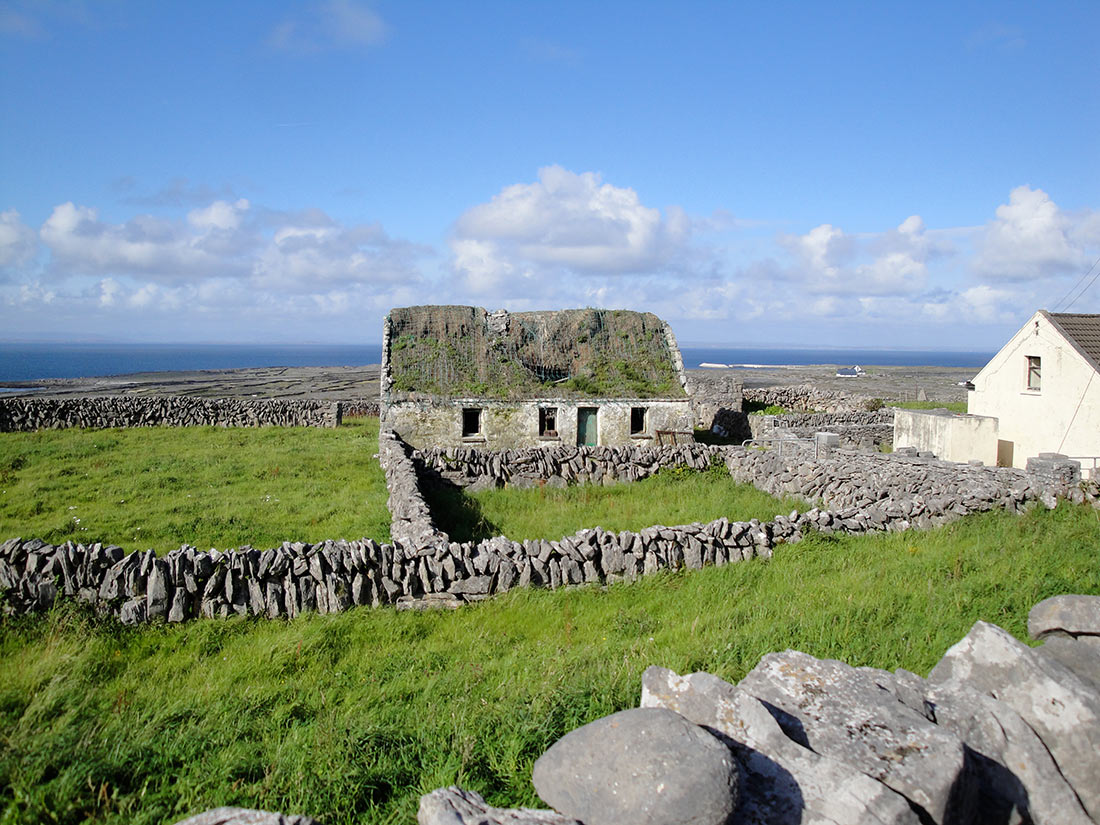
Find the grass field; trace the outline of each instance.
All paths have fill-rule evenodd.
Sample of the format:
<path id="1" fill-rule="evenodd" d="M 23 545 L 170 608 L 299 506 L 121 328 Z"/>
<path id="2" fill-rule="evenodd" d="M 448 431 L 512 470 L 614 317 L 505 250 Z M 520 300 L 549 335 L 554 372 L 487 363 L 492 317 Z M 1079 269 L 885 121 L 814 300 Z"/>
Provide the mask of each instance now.
<path id="1" fill-rule="evenodd" d="M 469 494 L 453 489 L 431 491 L 426 494 L 435 520 L 450 533 L 452 540 L 464 541 L 504 535 L 516 541 L 539 538 L 555 539 L 575 533 L 579 529 L 599 526 L 610 531 L 637 530 L 657 524 L 674 525 L 711 521 L 724 516 L 732 520 L 770 520 L 776 515 L 809 508 L 805 501 L 795 498 L 778 499 L 747 484 L 733 483 L 724 465 L 701 472 L 680 468 L 663 470 L 655 476 L 635 483 L 609 486 L 584 485 L 558 489 L 544 487 L 490 490 Z"/>
<path id="2" fill-rule="evenodd" d="M 814 538 L 777 548 L 774 557 L 686 574 L 659 574 L 632 585 L 555 591 L 520 591 L 451 613 L 409 614 L 383 609 L 281 621 L 228 620 L 128 629 L 62 607 L 49 616 L 0 621 L 0 823 L 166 823 L 223 803 L 312 814 L 330 825 L 355 822 L 412 823 L 420 793 L 455 782 L 483 793 L 496 805 L 538 804 L 530 784 L 531 763 L 552 741 L 585 722 L 637 703 L 642 670 L 651 663 L 738 680 L 767 652 L 792 648 L 861 665 L 910 669 L 923 675 L 977 618 L 997 623 L 1024 639 L 1027 610 L 1046 596 L 1069 592 L 1100 594 L 1100 517 L 1090 508 L 1064 505 L 1054 512 L 1039 508 L 1022 517 L 990 512 L 933 532 Z"/>
<path id="3" fill-rule="evenodd" d="M 966 414 L 967 410 L 967 401 L 954 402 L 934 401 L 888 401 L 886 405 L 906 409 L 924 410 L 939 409 L 946 409 L 953 412 Z"/>
<path id="4" fill-rule="evenodd" d="M 40 538 L 55 543 L 66 541 L 115 543 L 128 551 L 151 548 L 159 552 L 177 548 L 185 542 L 199 547 L 225 549 L 250 544 L 261 549 L 289 540 L 314 541 L 337 538 L 390 540 L 384 476 L 374 456 L 378 450 L 378 419 L 352 419 L 340 428 L 150 428 L 91 430 L 54 430 L 0 434 L 0 540 L 16 536 Z"/>

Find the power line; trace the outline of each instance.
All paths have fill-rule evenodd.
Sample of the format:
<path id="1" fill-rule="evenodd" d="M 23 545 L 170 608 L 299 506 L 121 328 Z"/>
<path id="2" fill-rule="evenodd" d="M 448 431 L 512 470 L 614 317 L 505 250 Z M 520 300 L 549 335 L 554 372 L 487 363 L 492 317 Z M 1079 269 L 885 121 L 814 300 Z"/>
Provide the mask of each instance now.
<path id="1" fill-rule="evenodd" d="M 1061 311 L 1056 308 L 1069 298 L 1069 297 L 1085 280 L 1096 266 L 1100 263 L 1100 256 L 1088 269 L 1074 285 L 1053 307 L 1051 311 Z M 1092 279 L 1065 308 L 1067 310 L 1090 288 L 1100 274 L 1099 270 L 1096 275 Z"/>
<path id="2" fill-rule="evenodd" d="M 1073 305 L 1096 281 L 1099 276 L 1100 278 L 1100 269 L 1098 269 L 1096 275 L 1094 275 L 1090 281 L 1066 307 L 1066 310 L 1070 309 Z M 1097 263 L 1100 263 L 1100 259 L 1098 259 Z M 1095 262 L 1093 266 L 1096 266 Z"/>

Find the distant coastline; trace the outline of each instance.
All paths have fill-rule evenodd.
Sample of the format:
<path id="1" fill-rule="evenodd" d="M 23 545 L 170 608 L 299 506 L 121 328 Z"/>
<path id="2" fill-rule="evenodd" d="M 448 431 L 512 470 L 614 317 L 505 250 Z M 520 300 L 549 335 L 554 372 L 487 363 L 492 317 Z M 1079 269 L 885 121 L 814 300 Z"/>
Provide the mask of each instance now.
<path id="1" fill-rule="evenodd" d="M 381 363 L 381 345 L 343 345 L 321 344 L 294 345 L 64 344 L 32 343 L 0 343 L 0 382 L 80 378 L 152 372 L 239 369 L 262 367 L 304 367 L 359 366 Z M 956 367 L 981 368 L 994 354 L 978 352 L 827 348 L 822 349 L 722 347 L 681 347 L 685 368 L 696 369 L 703 363 L 728 365 L 737 369 L 763 369 L 821 364 Z"/>

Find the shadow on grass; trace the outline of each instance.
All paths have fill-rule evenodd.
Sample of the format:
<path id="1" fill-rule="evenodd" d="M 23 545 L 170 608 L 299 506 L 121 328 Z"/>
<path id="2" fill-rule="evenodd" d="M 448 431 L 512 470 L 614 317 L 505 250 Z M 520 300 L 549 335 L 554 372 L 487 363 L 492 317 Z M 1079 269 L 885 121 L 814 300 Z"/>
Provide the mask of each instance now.
<path id="1" fill-rule="evenodd" d="M 461 488 L 445 481 L 424 485 L 424 497 L 429 507 L 432 518 L 437 527 L 447 533 L 453 542 L 478 541 L 502 534 L 500 527 L 485 518 L 482 512 L 480 504 L 475 498 L 466 495 Z"/>

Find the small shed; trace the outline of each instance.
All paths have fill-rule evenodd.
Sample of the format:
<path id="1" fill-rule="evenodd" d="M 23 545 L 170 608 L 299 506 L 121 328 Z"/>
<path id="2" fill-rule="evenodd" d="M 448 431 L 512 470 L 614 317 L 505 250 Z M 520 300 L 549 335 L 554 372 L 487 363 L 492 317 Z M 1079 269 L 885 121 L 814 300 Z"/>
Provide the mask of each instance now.
<path id="1" fill-rule="evenodd" d="M 417 306 L 392 309 L 384 322 L 381 397 L 382 422 L 412 446 L 475 446 L 493 450 L 536 446 L 656 444 L 658 432 L 692 433 L 694 418 L 680 352 L 670 327 L 654 314 L 623 310 L 583 309 L 513 313 L 468 306 Z"/>

